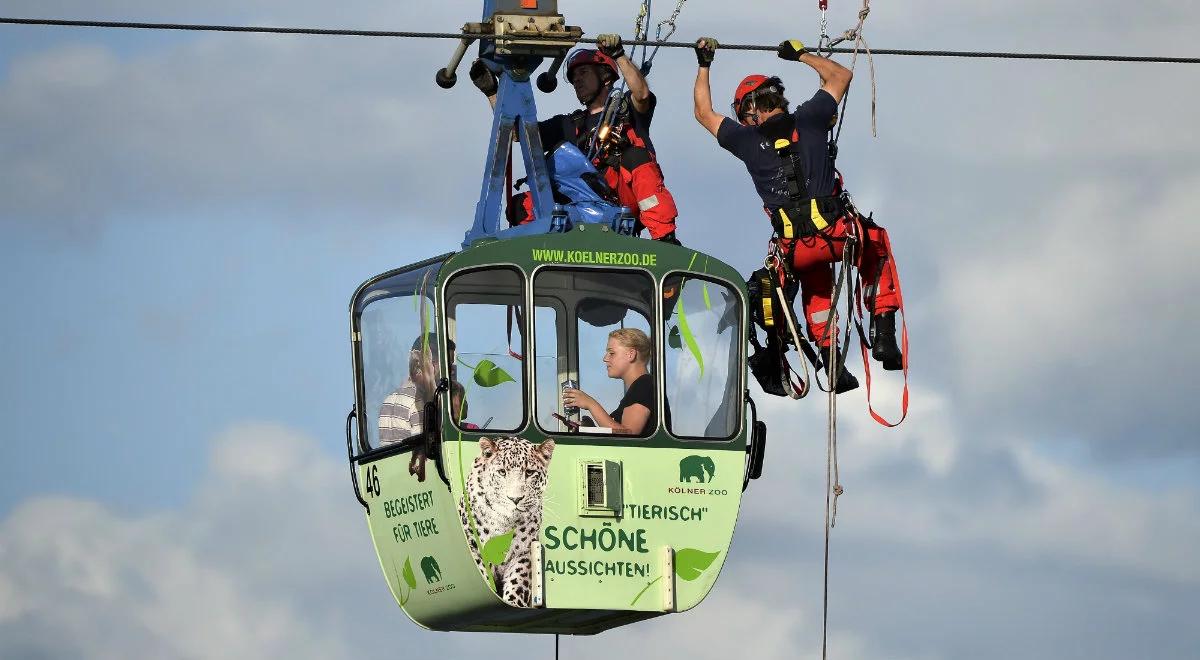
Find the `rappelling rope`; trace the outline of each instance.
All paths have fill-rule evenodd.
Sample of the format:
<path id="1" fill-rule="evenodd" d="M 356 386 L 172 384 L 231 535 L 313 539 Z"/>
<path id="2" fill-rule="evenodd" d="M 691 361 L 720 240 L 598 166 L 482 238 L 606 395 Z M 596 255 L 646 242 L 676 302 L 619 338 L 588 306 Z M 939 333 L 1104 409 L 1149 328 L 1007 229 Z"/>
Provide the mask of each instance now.
<path id="1" fill-rule="evenodd" d="M 832 292 L 829 311 L 831 317 L 827 319 L 825 338 L 828 342 L 826 361 L 828 368 L 827 379 L 829 383 L 827 410 L 827 452 L 824 557 L 822 629 L 822 659 L 827 658 L 827 646 L 830 542 L 832 529 L 836 526 L 837 502 L 843 491 L 839 475 L 837 440 L 837 385 L 842 367 L 838 360 L 839 354 L 837 338 L 838 323 L 837 306 L 853 260 L 853 251 L 858 237 L 853 233 L 846 233 L 841 264 Z M 847 339 L 851 329 L 847 323 Z"/>
<path id="2" fill-rule="evenodd" d="M 635 19 L 634 28 L 634 40 L 641 41 L 647 40 L 648 36 L 646 23 L 650 18 L 652 7 L 652 0 L 644 0 Z M 640 68 L 645 65 L 647 47 L 642 44 L 642 60 L 639 64 Z M 637 52 L 638 46 L 634 44 L 630 51 L 630 60 L 632 61 Z"/>
<path id="3" fill-rule="evenodd" d="M 790 367 L 787 376 L 788 383 L 787 395 L 793 399 L 800 399 L 807 395 L 810 388 L 810 376 L 807 361 L 801 350 L 801 340 L 795 322 L 793 313 L 789 306 L 786 296 L 781 286 L 772 285 L 783 311 L 786 327 L 796 348 L 797 358 L 801 364 L 803 371 L 800 387 L 796 387 L 792 381 Z M 780 359 L 786 363 L 786 357 L 781 354 Z"/>
<path id="4" fill-rule="evenodd" d="M 877 137 L 876 120 L 877 90 L 875 72 L 871 50 L 862 32 L 865 21 L 870 13 L 869 0 L 863 0 L 863 5 L 858 14 L 859 21 L 855 27 L 845 31 L 841 37 L 831 43 L 830 47 L 848 40 L 854 40 L 854 48 L 852 56 L 850 70 L 854 71 L 860 47 L 866 54 L 869 66 L 871 85 L 871 119 L 872 135 Z M 843 116 L 845 107 L 845 95 L 843 101 Z M 840 133 L 840 121 L 839 123 L 839 135 Z"/>
<path id="5" fill-rule="evenodd" d="M 870 0 L 863 0 L 863 6 L 858 13 L 859 20 L 856 26 L 847 30 L 838 38 L 829 43 L 823 50 L 828 58 L 834 51 L 834 46 L 848 40 L 854 40 L 850 67 L 851 73 L 855 70 L 858 54 L 861 48 L 866 54 L 868 60 L 871 83 L 871 119 L 872 135 L 877 137 L 876 119 L 877 91 L 875 72 L 872 53 L 870 48 L 862 34 L 864 23 L 870 12 L 869 4 Z M 832 142 L 835 148 L 839 138 L 844 121 L 849 89 L 843 94 L 836 129 L 833 135 Z M 822 44 L 826 40 L 824 19 L 822 19 Z"/>

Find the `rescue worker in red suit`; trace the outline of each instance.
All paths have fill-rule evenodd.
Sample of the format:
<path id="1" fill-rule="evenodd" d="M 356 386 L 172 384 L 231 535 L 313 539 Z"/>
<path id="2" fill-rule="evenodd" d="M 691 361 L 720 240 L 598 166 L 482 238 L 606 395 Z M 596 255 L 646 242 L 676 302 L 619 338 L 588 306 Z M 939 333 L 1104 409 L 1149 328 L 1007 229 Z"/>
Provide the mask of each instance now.
<path id="1" fill-rule="evenodd" d="M 608 97 L 618 77 L 624 76 L 628 89 L 620 101 L 623 110 L 610 125 L 615 128 L 593 161 L 610 188 L 617 193 L 618 203 L 631 209 L 635 220 L 635 232 L 639 234 L 644 227 L 653 239 L 679 244 L 676 235 L 677 208 L 657 162 L 649 131 L 657 101 L 639 70 L 626 56 L 619 34 L 603 34 L 598 37 L 599 50 L 581 49 L 574 52 L 566 64 L 566 76 L 584 108 L 568 114 L 557 115 L 539 122 L 541 142 L 548 151 L 564 141 L 571 141 L 586 154 L 600 125 Z M 493 73 L 478 59 L 471 69 L 472 82 L 487 96 L 494 106 L 497 82 Z M 510 209 L 510 223 L 519 224 L 532 220 L 532 201 L 526 193 L 519 202 L 514 198 L 515 209 Z"/>
<path id="2" fill-rule="evenodd" d="M 798 40 L 783 41 L 776 52 L 780 58 L 809 65 L 819 73 L 821 86 L 813 96 L 791 113 L 780 79 L 761 75 L 747 76 L 737 87 L 732 105 L 737 121 L 719 114 L 712 108 L 709 71 L 718 42 L 704 37 L 695 44 L 699 66 L 694 88 L 695 119 L 717 138 L 719 145 L 743 161 L 771 219 L 782 251 L 800 283 L 803 310 L 811 338 L 821 347 L 823 356 L 836 339 L 827 329 L 828 321 L 837 319 L 831 305 L 833 282 L 830 264 L 841 262 L 847 234 L 863 228 L 857 265 L 863 278 L 863 298 L 871 314 L 872 356 L 888 370 L 901 370 L 903 358 L 896 341 L 895 314 L 900 305 L 898 281 L 885 230 L 864 217 L 846 213 L 828 142 L 828 133 L 837 117 L 838 106 L 850 83 L 853 73 L 831 59 L 808 53 Z M 838 374 L 838 392 L 854 388 L 858 383 L 847 371 Z"/>

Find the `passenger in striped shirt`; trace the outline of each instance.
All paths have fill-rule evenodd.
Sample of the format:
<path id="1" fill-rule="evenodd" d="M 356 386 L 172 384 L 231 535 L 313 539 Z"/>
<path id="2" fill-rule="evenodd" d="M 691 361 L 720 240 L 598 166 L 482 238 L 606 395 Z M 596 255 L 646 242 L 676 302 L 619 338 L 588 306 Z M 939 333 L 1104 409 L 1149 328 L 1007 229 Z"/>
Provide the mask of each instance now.
<path id="1" fill-rule="evenodd" d="M 409 376 L 400 387 L 385 398 L 380 408 L 378 424 L 379 446 L 387 446 L 423 432 L 422 415 L 425 403 L 433 399 L 438 374 L 437 335 L 433 333 L 425 333 L 415 340 L 410 351 Z"/>

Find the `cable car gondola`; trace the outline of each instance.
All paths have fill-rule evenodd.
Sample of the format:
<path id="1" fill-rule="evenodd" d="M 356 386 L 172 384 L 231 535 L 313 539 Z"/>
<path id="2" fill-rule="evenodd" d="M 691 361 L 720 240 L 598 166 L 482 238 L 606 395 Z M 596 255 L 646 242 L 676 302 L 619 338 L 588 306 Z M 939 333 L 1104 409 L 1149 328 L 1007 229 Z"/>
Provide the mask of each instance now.
<path id="1" fill-rule="evenodd" d="M 746 387 L 747 289 L 734 268 L 702 252 L 632 236 L 629 214 L 598 199 L 576 204 L 553 204 L 550 185 L 573 155 L 557 149 L 548 164 L 541 156 L 529 76 L 544 58 L 554 58 L 549 78 L 580 30 L 565 26 L 552 1 L 527 10 L 519 0 L 488 0 L 482 24 L 467 24 L 463 45 L 437 79 L 446 86 L 473 35 L 488 33 L 480 54 L 499 69 L 500 87 L 481 198 L 462 250 L 378 275 L 361 284 L 350 302 L 356 404 L 347 419 L 347 444 L 355 492 L 363 507 L 385 578 L 400 607 L 419 625 L 438 630 L 588 634 L 697 605 L 711 591 L 729 549 L 743 490 L 761 471 L 766 426 L 755 420 Z M 608 333 L 619 328 L 639 328 L 652 339 L 657 411 L 653 426 L 639 436 L 615 435 L 562 405 L 561 389 L 569 383 L 611 407 L 622 397 L 621 381 L 606 378 L 601 360 Z M 514 129 L 519 132 L 534 204 L 535 222 L 503 231 L 498 226 L 505 164 Z"/>

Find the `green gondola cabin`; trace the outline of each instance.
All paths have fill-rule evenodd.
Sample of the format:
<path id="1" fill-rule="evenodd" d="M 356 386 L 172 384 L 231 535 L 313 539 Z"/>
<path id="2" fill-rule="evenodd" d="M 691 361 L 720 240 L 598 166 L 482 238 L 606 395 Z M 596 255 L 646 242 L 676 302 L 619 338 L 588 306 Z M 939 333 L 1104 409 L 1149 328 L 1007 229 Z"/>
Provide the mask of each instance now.
<path id="1" fill-rule="evenodd" d="M 479 242 L 464 250 L 371 278 L 354 293 L 351 310 L 356 402 L 347 430 L 355 483 L 389 587 L 404 611 L 418 624 L 436 630 L 590 633 L 697 605 L 711 591 L 729 548 L 745 483 L 760 466 L 764 429 L 746 416 L 746 288 L 735 270 L 710 256 L 681 247 L 620 235 L 603 226 L 581 225 L 568 232 Z M 607 378 L 601 360 L 608 332 L 621 327 L 639 328 L 653 339 L 650 371 L 657 385 L 658 407 L 672 410 L 641 437 L 613 435 L 604 428 L 582 426 L 578 411 L 564 410 L 560 390 L 570 380 L 610 407 L 622 397 L 621 381 Z M 413 354 L 430 356 L 436 371 L 436 396 L 425 409 L 418 433 L 399 439 L 383 414 L 386 400 L 412 379 Z"/>

